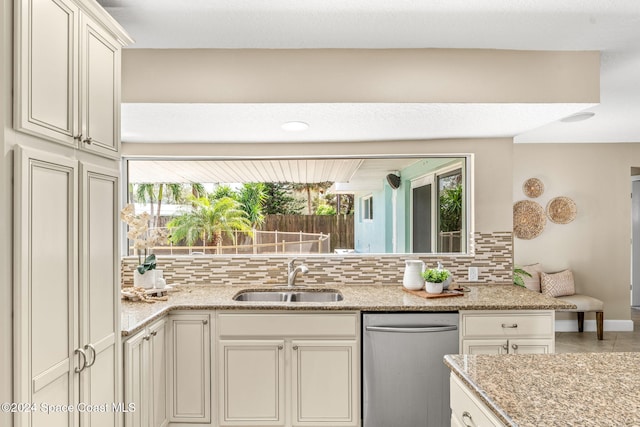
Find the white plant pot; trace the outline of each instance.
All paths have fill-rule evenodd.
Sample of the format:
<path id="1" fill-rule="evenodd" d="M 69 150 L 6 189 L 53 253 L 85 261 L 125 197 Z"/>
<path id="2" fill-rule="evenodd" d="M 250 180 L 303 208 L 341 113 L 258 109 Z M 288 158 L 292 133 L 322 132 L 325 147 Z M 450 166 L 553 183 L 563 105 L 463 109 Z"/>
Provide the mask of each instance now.
<path id="1" fill-rule="evenodd" d="M 443 282 L 439 283 L 425 282 L 425 289 L 427 293 L 433 294 L 437 294 L 442 293 L 443 289 Z"/>
<path id="2" fill-rule="evenodd" d="M 444 290 L 445 290 L 449 288 L 449 286 L 452 282 L 452 276 L 450 275 L 443 283 L 442 281 L 443 289 Z"/>
<path id="3" fill-rule="evenodd" d="M 147 270 L 144 274 L 140 274 L 136 269 L 134 272 L 134 287 L 139 287 L 147 289 L 153 289 L 156 283 L 156 270 Z"/>

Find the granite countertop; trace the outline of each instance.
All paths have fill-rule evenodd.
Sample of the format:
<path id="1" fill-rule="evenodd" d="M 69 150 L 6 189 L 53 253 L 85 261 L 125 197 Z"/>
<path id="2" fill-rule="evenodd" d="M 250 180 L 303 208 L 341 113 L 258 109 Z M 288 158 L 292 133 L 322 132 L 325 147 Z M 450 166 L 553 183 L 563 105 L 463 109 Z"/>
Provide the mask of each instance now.
<path id="1" fill-rule="evenodd" d="M 532 426 L 640 426 L 640 353 L 575 353 L 571 354 L 505 355 L 445 355 L 445 362 L 452 370 L 493 413 L 507 425 L 525 427 Z"/>
<path id="2" fill-rule="evenodd" d="M 131 335 L 172 310 L 193 309 L 293 310 L 299 311 L 318 310 L 385 311 L 442 311 L 477 310 L 502 310 L 551 309 L 576 308 L 572 305 L 516 286 L 503 284 L 499 285 L 464 285 L 470 290 L 462 296 L 427 299 L 404 292 L 401 285 L 361 285 L 330 287 L 341 292 L 344 300 L 336 302 L 308 303 L 274 302 L 239 302 L 232 299 L 235 294 L 243 290 L 266 289 L 255 287 L 227 286 L 210 285 L 206 286 L 178 285 L 170 292 L 168 301 L 160 301 L 153 303 L 122 301 L 121 308 L 121 327 L 123 336 Z M 306 290 L 314 288 L 302 288 Z"/>

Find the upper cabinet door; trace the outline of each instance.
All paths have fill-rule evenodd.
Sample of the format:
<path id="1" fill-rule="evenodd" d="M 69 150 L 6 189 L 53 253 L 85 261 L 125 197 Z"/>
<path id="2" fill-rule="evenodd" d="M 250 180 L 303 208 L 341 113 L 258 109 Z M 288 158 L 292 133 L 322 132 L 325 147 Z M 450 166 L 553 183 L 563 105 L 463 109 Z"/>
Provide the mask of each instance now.
<path id="1" fill-rule="evenodd" d="M 81 131 L 80 148 L 110 157 L 117 157 L 120 146 L 120 51 L 117 40 L 101 27 L 83 15 L 81 21 L 81 82 L 80 87 Z"/>
<path id="2" fill-rule="evenodd" d="M 78 82 L 78 35 L 79 9 L 75 4 L 67 0 L 25 0 L 17 3 L 15 61 L 17 66 L 15 76 L 16 87 L 14 100 L 15 121 L 14 125 L 17 129 L 61 143 L 68 146 L 76 146 L 75 138 L 78 127 L 78 106 L 77 102 Z"/>
<path id="3" fill-rule="evenodd" d="M 92 2 L 65 0 L 20 0 L 16 2 L 15 37 L 15 67 L 14 127 L 18 130 L 74 148 L 78 148 L 111 158 L 119 157 L 120 141 L 120 79 L 121 71 L 120 52 L 123 45 L 130 41 L 127 35 L 111 22 L 105 12 Z"/>

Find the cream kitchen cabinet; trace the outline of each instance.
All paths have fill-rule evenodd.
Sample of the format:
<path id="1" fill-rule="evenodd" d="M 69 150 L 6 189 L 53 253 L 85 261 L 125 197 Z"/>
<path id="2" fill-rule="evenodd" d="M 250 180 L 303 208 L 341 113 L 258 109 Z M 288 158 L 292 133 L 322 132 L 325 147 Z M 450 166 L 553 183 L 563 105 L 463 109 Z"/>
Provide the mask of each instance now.
<path id="1" fill-rule="evenodd" d="M 451 424 L 454 427 L 503 427 L 504 425 L 491 411 L 485 404 L 480 401 L 456 375 L 451 374 L 450 379 Z"/>
<path id="2" fill-rule="evenodd" d="M 130 406 L 125 413 L 125 427 L 163 427 L 168 424 L 167 403 L 167 373 L 168 369 L 166 340 L 167 318 L 162 318 L 126 340 L 124 344 L 124 395 L 126 404 Z"/>
<path id="3" fill-rule="evenodd" d="M 21 0 L 16 3 L 15 40 L 16 64 L 14 98 L 14 128 L 71 147 L 92 152 L 107 157 L 118 157 L 120 146 L 120 64 L 121 48 L 132 41 L 111 17 L 95 3 L 79 0 Z"/>
<path id="4" fill-rule="evenodd" d="M 555 312 L 551 310 L 537 310 L 535 311 L 460 311 L 460 318 L 461 331 L 460 336 L 460 348 L 463 354 L 480 354 L 553 353 L 555 345 L 554 326 Z"/>
<path id="5" fill-rule="evenodd" d="M 169 317 L 168 341 L 169 355 L 168 401 L 169 417 L 172 426 L 187 425 L 191 426 L 211 424 L 211 386 L 212 382 L 211 367 L 212 363 L 211 350 L 211 313 L 206 311 L 202 312 L 190 312 L 173 312 Z"/>
<path id="6" fill-rule="evenodd" d="M 218 318 L 218 402 L 220 426 L 358 426 L 360 421 L 359 338 L 359 317 L 354 313 L 219 313 Z"/>
<path id="7" fill-rule="evenodd" d="M 121 402 L 120 380 L 121 370 L 119 302 L 118 207 L 119 180 L 117 169 L 109 169 L 42 151 L 15 147 L 15 185 L 14 240 L 15 256 L 14 305 L 15 367 L 14 402 L 59 405 L 76 408 L 79 403 L 90 405 Z M 15 413 L 15 425 L 35 427 L 104 426 L 119 426 L 121 416 L 114 411 L 98 412 L 58 412 L 51 414 L 40 411 Z"/>
<path id="8" fill-rule="evenodd" d="M 270 340 L 240 339 L 238 340 L 222 340 L 218 341 L 219 361 L 219 400 L 220 424 L 241 426 L 247 425 L 284 426 L 285 410 L 284 346 L 286 342 L 282 339 Z"/>

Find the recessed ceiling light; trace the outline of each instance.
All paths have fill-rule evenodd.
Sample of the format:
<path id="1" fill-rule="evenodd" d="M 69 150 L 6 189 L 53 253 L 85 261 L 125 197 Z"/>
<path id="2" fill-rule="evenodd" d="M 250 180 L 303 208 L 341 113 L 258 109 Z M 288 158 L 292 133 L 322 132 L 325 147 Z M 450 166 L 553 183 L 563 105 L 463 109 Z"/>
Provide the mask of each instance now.
<path id="1" fill-rule="evenodd" d="M 568 123 L 571 122 L 577 122 L 586 120 L 591 118 L 596 115 L 595 114 L 594 112 L 581 112 L 569 116 L 562 119 L 560 121 Z"/>
<path id="2" fill-rule="evenodd" d="M 291 121 L 285 123 L 281 125 L 281 128 L 286 131 L 293 132 L 305 131 L 306 130 L 310 127 L 308 123 L 299 121 Z"/>

